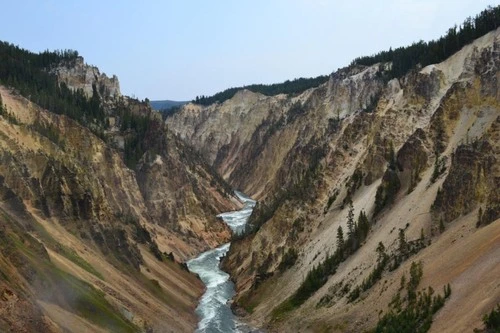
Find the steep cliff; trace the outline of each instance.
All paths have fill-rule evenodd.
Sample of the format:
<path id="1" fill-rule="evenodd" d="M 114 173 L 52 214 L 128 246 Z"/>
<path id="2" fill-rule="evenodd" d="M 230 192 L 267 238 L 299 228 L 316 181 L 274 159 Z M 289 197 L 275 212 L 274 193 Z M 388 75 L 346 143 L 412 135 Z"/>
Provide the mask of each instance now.
<path id="1" fill-rule="evenodd" d="M 60 81 L 64 83 L 73 90 L 82 89 L 87 97 L 92 97 L 94 90 L 104 99 L 113 98 L 117 98 L 121 96 L 120 87 L 118 78 L 114 75 L 110 78 L 104 73 L 101 74 L 99 70 L 96 66 L 91 66 L 85 63 L 83 57 L 79 56 L 74 59 L 61 62 L 49 71 L 56 75 Z"/>
<path id="2" fill-rule="evenodd" d="M 498 83 L 500 34 L 498 29 L 474 41 L 443 62 L 412 70 L 406 75 L 389 80 L 390 62 L 367 66 L 354 65 L 333 73 L 327 83 L 297 95 L 266 96 L 243 90 L 227 101 L 206 107 L 189 104 L 166 120 L 168 127 L 196 149 L 235 187 L 260 200 L 250 221 L 252 227 L 245 236 L 233 242 L 224 266 L 234 279 L 237 289 L 236 302 L 242 314 L 255 324 L 279 331 L 360 331 L 374 327 L 379 313 L 385 313 L 403 274 L 409 270 L 411 261 L 421 260 L 424 264 L 423 285 L 436 289 L 447 283 L 456 291 L 436 317 L 434 327 L 443 329 L 445 322 L 452 322 L 447 331 L 478 327 L 481 317 L 500 297 L 494 286 L 498 253 L 498 119 L 500 112 Z M 348 234 L 349 214 L 357 221 L 364 211 L 370 221 L 366 231 L 350 240 L 351 245 L 340 258 L 335 257 L 339 226 Z M 382 269 L 382 279 L 376 280 L 369 274 L 377 267 L 376 249 L 381 241 L 395 267 Z M 322 276 L 312 292 L 303 297 L 304 283 L 311 281 L 311 271 Z M 473 301 L 479 306 L 468 306 L 473 289 L 478 291 Z M 479 213 L 480 225 L 488 225 L 483 229 L 475 229 Z M 400 243 L 409 245 L 401 250 Z"/>

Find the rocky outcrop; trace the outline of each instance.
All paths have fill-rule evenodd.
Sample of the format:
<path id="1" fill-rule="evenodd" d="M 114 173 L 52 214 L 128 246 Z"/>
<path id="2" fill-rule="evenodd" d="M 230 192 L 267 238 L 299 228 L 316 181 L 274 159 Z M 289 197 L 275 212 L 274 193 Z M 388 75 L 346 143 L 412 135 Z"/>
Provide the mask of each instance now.
<path id="1" fill-rule="evenodd" d="M 117 98 L 121 96 L 119 81 L 116 75 L 114 75 L 110 78 L 105 74 L 100 72 L 98 68 L 85 63 L 83 57 L 80 56 L 70 61 L 66 61 L 51 69 L 50 71 L 59 77 L 60 82 L 64 82 L 69 88 L 75 90 L 82 89 L 87 97 L 92 97 L 94 90 L 102 99 Z"/>
<path id="2" fill-rule="evenodd" d="M 191 257 L 203 250 L 215 247 L 230 239 L 230 232 L 227 226 L 215 216 L 221 212 L 231 210 L 238 205 L 233 196 L 231 188 L 220 186 L 223 182 L 218 175 L 214 173 L 199 155 L 170 133 L 165 133 L 163 137 L 157 138 L 161 142 L 158 149 L 153 149 L 145 153 L 137 167 L 137 180 L 151 219 L 161 226 L 176 233 L 185 242 L 185 246 L 180 246 L 171 240 L 164 239 L 169 248 L 183 259 Z"/>
<path id="3" fill-rule="evenodd" d="M 473 211 L 479 205 L 486 206 L 482 210 L 487 212 L 483 221 L 481 216 L 477 217 L 480 225 L 482 221 L 485 224 L 492 222 L 500 217 L 499 204 L 499 197 L 500 175 L 494 166 L 498 163 L 498 151 L 494 151 L 491 145 L 488 141 L 482 140 L 470 144 L 460 145 L 452 155 L 450 170 L 443 184 L 442 188 L 438 193 L 435 201 L 433 205 L 433 211 L 436 215 L 434 220 L 439 221 L 450 222 L 461 216 Z"/>

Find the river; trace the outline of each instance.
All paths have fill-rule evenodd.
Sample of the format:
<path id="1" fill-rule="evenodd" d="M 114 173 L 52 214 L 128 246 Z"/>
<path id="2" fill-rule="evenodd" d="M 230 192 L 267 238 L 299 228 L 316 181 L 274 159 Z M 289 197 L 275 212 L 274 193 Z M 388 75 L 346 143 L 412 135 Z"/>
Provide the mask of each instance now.
<path id="1" fill-rule="evenodd" d="M 206 291 L 202 297 L 198 306 L 196 312 L 200 320 L 198 324 L 197 332 L 217 333 L 240 332 L 247 332 L 252 330 L 238 321 L 236 317 L 233 313 L 228 302 L 235 295 L 234 285 L 229 278 L 229 274 L 221 270 L 219 266 L 221 258 L 229 251 L 230 242 L 219 247 L 205 252 L 186 263 L 190 271 L 198 274 L 203 282 L 206 286 Z M 246 224 L 252 212 L 256 202 L 242 193 L 235 190 L 236 196 L 245 204 L 241 210 L 223 213 L 218 215 L 231 228 L 234 233 L 239 233 L 244 230 Z"/>

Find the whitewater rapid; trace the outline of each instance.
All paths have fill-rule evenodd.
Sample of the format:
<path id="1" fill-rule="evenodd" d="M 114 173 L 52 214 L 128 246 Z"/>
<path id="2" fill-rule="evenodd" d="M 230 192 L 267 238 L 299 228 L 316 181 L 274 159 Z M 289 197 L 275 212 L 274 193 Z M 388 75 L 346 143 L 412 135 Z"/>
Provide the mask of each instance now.
<path id="1" fill-rule="evenodd" d="M 190 271 L 199 275 L 201 279 L 206 286 L 206 291 L 202 297 L 198 306 L 196 312 L 200 319 L 196 332 L 218 333 L 237 332 L 247 331 L 244 325 L 240 324 L 232 312 L 228 302 L 235 295 L 234 284 L 229 280 L 229 275 L 219 268 L 220 260 L 226 254 L 230 246 L 230 242 L 219 247 L 205 252 L 186 263 Z M 241 192 L 235 191 L 236 196 L 245 204 L 241 210 L 222 213 L 217 216 L 223 219 L 226 224 L 237 234 L 243 231 L 256 203 L 256 202 Z"/>

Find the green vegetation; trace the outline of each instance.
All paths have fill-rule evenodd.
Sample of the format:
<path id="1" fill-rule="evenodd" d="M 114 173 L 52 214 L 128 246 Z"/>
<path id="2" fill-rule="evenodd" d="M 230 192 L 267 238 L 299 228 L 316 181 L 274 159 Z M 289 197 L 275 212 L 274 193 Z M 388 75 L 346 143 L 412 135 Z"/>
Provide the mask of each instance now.
<path id="1" fill-rule="evenodd" d="M 360 294 L 369 289 L 382 278 L 383 272 L 387 269 L 392 271 L 398 268 L 402 262 L 406 260 L 411 256 L 417 253 L 425 247 L 425 239 L 422 231 L 419 239 L 411 241 L 406 240 L 404 229 L 400 229 L 398 237 L 398 246 L 397 250 L 390 254 L 386 254 L 384 244 L 380 242 L 376 250 L 378 255 L 376 264 L 373 270 L 365 280 L 360 285 L 353 288 L 348 297 L 348 301 L 352 302 L 359 298 Z"/>
<path id="2" fill-rule="evenodd" d="M 405 229 L 399 229 L 398 240 L 398 247 L 395 252 L 391 254 L 391 260 L 392 262 L 390 268 L 388 269 L 392 271 L 399 267 L 402 262 L 403 262 L 413 255 L 417 253 L 426 246 L 425 242 L 425 238 L 422 229 L 420 238 L 414 240 L 408 241 L 405 235 Z"/>
<path id="3" fill-rule="evenodd" d="M 278 270 L 282 272 L 288 269 L 293 266 L 298 258 L 298 254 L 296 250 L 294 248 L 290 248 L 283 256 L 279 266 L 278 265 Z"/>
<path id="4" fill-rule="evenodd" d="M 436 152 L 434 167 L 432 176 L 430 181 L 432 182 L 430 183 L 435 183 L 435 182 L 446 170 L 445 160 L 444 157 L 439 157 L 437 153 Z"/>
<path id="5" fill-rule="evenodd" d="M 412 192 L 420 181 L 421 181 L 421 175 L 422 171 L 426 168 L 426 162 L 421 160 L 423 159 L 419 156 L 421 155 L 417 153 L 415 155 L 414 162 L 411 168 L 410 173 L 410 183 L 407 192 L 408 194 Z"/>
<path id="6" fill-rule="evenodd" d="M 280 188 L 274 197 L 267 202 L 258 202 L 254 209 L 249 221 L 246 226 L 244 231 L 239 237 L 243 238 L 258 231 L 262 225 L 274 216 L 276 210 L 287 202 L 295 201 L 302 202 L 312 202 L 316 197 L 315 188 L 314 184 L 319 174 L 320 162 L 325 155 L 325 146 L 316 146 L 315 140 L 313 139 L 304 149 L 308 151 L 309 163 L 305 170 L 293 170 L 302 174 L 299 180 L 285 187 Z"/>
<path id="7" fill-rule="evenodd" d="M 55 240 L 39 222 L 33 220 L 32 226 L 38 237 L 43 241 L 44 245 L 71 261 L 78 266 L 88 272 L 92 274 L 98 278 L 104 281 L 104 278 L 101 273 L 97 271 L 94 267 L 80 256 L 74 250 L 67 247 L 61 244 Z"/>
<path id="8" fill-rule="evenodd" d="M 58 249 L 59 254 L 60 254 L 80 267 L 90 273 L 102 280 L 104 280 L 104 278 L 101 273 L 100 273 L 91 265 L 85 260 L 81 257 L 73 250 L 59 244 Z"/>
<path id="9" fill-rule="evenodd" d="M 64 61 L 72 61 L 78 57 L 78 52 L 70 50 L 50 52 L 34 53 L 5 42 L 0 42 L 0 83 L 17 89 L 20 94 L 28 98 L 33 102 L 57 114 L 63 114 L 85 125 L 98 124 L 103 125 L 105 116 L 96 87 L 93 87 L 93 95 L 89 100 L 82 90 L 72 91 L 63 83 L 58 83 L 55 75 L 50 73 L 49 69 Z M 96 126 L 90 126 L 95 132 L 100 133 Z"/>
<path id="10" fill-rule="evenodd" d="M 375 198 L 375 202 L 374 215 L 378 214 L 388 205 L 393 203 L 396 196 L 401 186 L 399 178 L 395 170 L 391 170 L 389 167 L 383 177 L 381 185 L 378 187 Z"/>
<path id="11" fill-rule="evenodd" d="M 49 123 L 41 123 L 41 122 L 37 120 L 31 125 L 29 125 L 29 128 L 34 131 L 45 137 L 58 146 L 59 146 L 64 149 L 64 140 L 62 139 L 58 130 L 56 127 Z"/>
<path id="12" fill-rule="evenodd" d="M 348 296 L 349 303 L 355 300 L 360 296 L 361 292 L 365 291 L 372 287 L 375 283 L 381 279 L 383 272 L 387 265 L 389 261 L 389 257 L 385 251 L 385 247 L 382 242 L 379 242 L 377 249 L 376 248 L 377 254 L 377 264 L 373 270 L 360 286 L 355 287 Z"/>
<path id="13" fill-rule="evenodd" d="M 364 211 L 360 212 L 357 223 L 354 222 L 353 208 L 351 202 L 348 217 L 348 225 L 352 226 L 345 241 L 341 226 L 338 230 L 337 241 L 337 248 L 333 255 L 328 256 L 325 260 L 308 272 L 304 281 L 294 294 L 273 310 L 272 315 L 275 320 L 278 320 L 288 312 L 298 307 L 302 304 L 328 281 L 329 276 L 335 274 L 338 266 L 342 262 L 350 255 L 356 252 L 368 235 L 370 225 Z"/>
<path id="14" fill-rule="evenodd" d="M 101 327 L 114 332 L 138 332 L 138 328 L 121 316 L 119 315 L 119 311 L 112 306 L 104 297 L 104 293 L 96 289 L 90 285 L 65 272 L 54 267 L 48 269 L 43 273 L 54 290 L 54 292 L 51 296 L 47 296 L 47 301 L 55 301 L 59 303 L 68 303 L 69 310 Z"/>
<path id="15" fill-rule="evenodd" d="M 491 197 L 488 201 L 484 212 L 482 207 L 479 208 L 478 213 L 478 218 L 476 224 L 477 229 L 481 226 L 485 226 L 496 220 L 500 214 L 500 205 L 497 198 Z"/>
<path id="16" fill-rule="evenodd" d="M 89 284 L 58 268 L 51 262 L 44 246 L 13 221 L 2 211 L 1 218 L 3 227 L 0 233 L 0 250 L 5 258 L 8 258 L 10 262 L 31 286 L 38 291 L 37 295 L 42 300 L 56 304 L 73 313 L 107 330 L 115 332 L 137 332 L 138 328 L 123 317 L 119 313 L 105 298 L 103 293 Z"/>
<path id="17" fill-rule="evenodd" d="M 158 111 L 162 114 L 162 119 L 165 121 L 167 118 L 172 116 L 180 111 L 182 106 L 173 106 L 166 109 L 162 109 Z"/>
<path id="18" fill-rule="evenodd" d="M 459 28 L 455 27 L 449 29 L 445 36 L 429 42 L 420 41 L 409 46 L 405 47 L 400 47 L 393 50 L 379 52 L 378 54 L 356 58 L 351 65 L 362 65 L 369 66 L 381 62 L 392 62 L 392 67 L 390 73 L 390 78 L 400 77 L 404 75 L 418 64 L 425 66 L 443 61 L 466 45 L 470 43 L 475 39 L 480 37 L 500 26 L 500 6 L 489 7 L 483 11 L 474 18 L 468 17 Z"/>
<path id="19" fill-rule="evenodd" d="M 451 294 L 451 288 L 449 284 L 444 287 L 444 296 L 437 294 L 436 296 L 434 290 L 430 287 L 425 290 L 417 292 L 417 289 L 423 274 L 423 267 L 421 262 L 416 263 L 412 262 L 410 269 L 410 278 L 408 282 L 403 274 L 401 281 L 401 288 L 393 298 L 389 306 L 389 312 L 384 315 L 379 321 L 375 329 L 376 333 L 396 332 L 401 333 L 422 333 L 426 332 L 430 329 L 434 315 L 444 304 L 446 300 Z M 401 291 L 406 287 L 406 297 L 401 295 Z"/>
<path id="20" fill-rule="evenodd" d="M 382 91 L 380 91 L 380 92 L 376 94 L 371 96 L 370 99 L 369 103 L 366 106 L 362 111 L 367 113 L 371 113 L 375 110 L 382 95 Z M 385 72 L 384 74 L 380 74 L 380 72 L 377 72 L 377 75 L 385 75 Z"/>
<path id="21" fill-rule="evenodd" d="M 371 56 L 360 57 L 353 60 L 351 65 L 359 65 L 370 66 L 382 62 L 392 62 L 392 67 L 386 78 L 387 79 L 403 76 L 418 64 L 425 66 L 443 61 L 469 43 L 500 26 L 500 6 L 487 8 L 474 18 L 467 18 L 460 27 L 454 27 L 449 29 L 445 36 L 429 42 L 420 41 L 409 46 L 383 51 Z M 244 89 L 270 96 L 280 94 L 298 94 L 310 88 L 317 87 L 328 80 L 328 76 L 319 76 L 315 78 L 301 78 L 277 84 L 266 85 L 257 84 L 227 89 L 212 96 L 197 96 L 193 102 L 203 105 L 209 105 L 217 102 L 221 103 L 231 98 L 239 91 Z M 379 96 L 373 96 L 371 103 L 366 107 L 365 112 L 372 112 L 377 103 Z"/>
<path id="22" fill-rule="evenodd" d="M 342 209 L 345 205 L 345 204 L 349 202 L 355 193 L 361 186 L 365 175 L 364 174 L 359 168 L 356 168 L 356 169 L 349 179 L 346 184 L 347 193 L 342 203 Z"/>
<path id="23" fill-rule="evenodd" d="M 299 101 L 297 101 L 291 106 L 287 113 L 287 123 L 292 123 L 298 118 L 306 113 L 306 111 L 301 102 Z"/>
<path id="24" fill-rule="evenodd" d="M 443 233 L 444 232 L 446 228 L 445 227 L 443 218 L 440 218 L 439 223 L 439 229 L 440 233 Z"/>
<path id="25" fill-rule="evenodd" d="M 484 328 L 482 329 L 474 329 L 474 333 L 482 333 L 480 332 L 489 333 L 499 333 L 500 331 L 500 303 L 495 306 L 497 307 L 492 309 L 490 313 L 484 315 L 483 318 Z"/>
<path id="26" fill-rule="evenodd" d="M 398 176 L 397 171 L 397 164 L 396 155 L 392 141 L 390 141 L 389 146 L 386 150 L 385 158 L 388 162 L 388 166 L 385 172 L 380 185 L 377 189 L 375 200 L 374 217 L 378 214 L 388 205 L 392 204 L 401 186 L 401 183 Z"/>
<path id="27" fill-rule="evenodd" d="M 330 208 L 333 203 L 336 199 L 339 193 L 339 192 L 336 188 L 330 196 L 329 196 L 326 207 L 325 206 L 324 213 L 326 214 Z"/>
<path id="28" fill-rule="evenodd" d="M 7 119 L 7 121 L 13 124 L 19 124 L 19 122 L 17 118 L 7 110 L 7 106 L 4 104 L 0 93 L 0 116 L 1 116 Z"/>
<path id="29" fill-rule="evenodd" d="M 121 104 L 116 109 L 117 115 L 120 117 L 121 121 L 120 131 L 126 134 L 124 149 L 124 162 L 130 169 L 134 170 L 137 164 L 137 163 L 147 150 L 154 147 L 156 143 L 160 141 L 162 136 L 159 134 L 155 135 L 154 132 L 162 128 L 160 120 L 152 116 L 151 113 L 143 114 L 133 112 L 130 107 Z"/>
<path id="30" fill-rule="evenodd" d="M 104 138 L 103 132 L 109 125 L 96 86 L 93 86 L 93 94 L 89 99 L 81 89 L 73 91 L 63 82 L 59 83 L 55 74 L 51 74 L 49 70 L 62 63 L 69 63 L 78 57 L 78 52 L 70 50 L 50 52 L 34 53 L 5 42 L 0 42 L 0 83 L 14 88 L 22 95 L 44 108 L 52 112 L 70 117 L 89 129 L 100 138 Z M 133 112 L 130 107 L 123 104 L 117 106 L 115 111 L 121 121 L 121 131 L 125 133 L 124 161 L 129 168 L 134 169 L 138 161 L 160 136 L 155 131 L 162 126 L 161 119 L 153 119 L 150 112 Z M 62 143 L 56 130 L 48 124 L 35 123 L 32 128 L 58 145 Z M 0 112 L 3 116 L 10 116 L 2 105 Z"/>
<path id="31" fill-rule="evenodd" d="M 292 80 L 293 81 L 288 80 L 282 83 L 272 84 L 268 85 L 260 84 L 247 85 L 247 86 L 232 88 L 227 89 L 212 96 L 197 96 L 193 102 L 197 104 L 208 105 L 215 103 L 222 103 L 227 100 L 232 98 L 237 92 L 244 89 L 270 96 L 281 94 L 299 94 L 310 88 L 316 87 L 328 81 L 328 76 L 320 76 L 313 78 L 300 78 Z"/>

